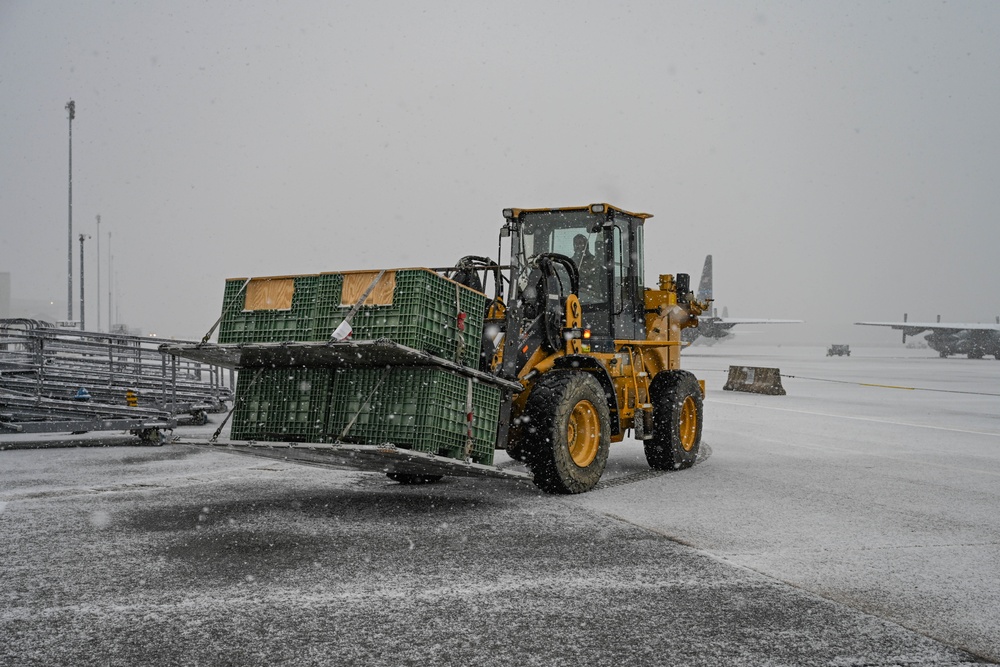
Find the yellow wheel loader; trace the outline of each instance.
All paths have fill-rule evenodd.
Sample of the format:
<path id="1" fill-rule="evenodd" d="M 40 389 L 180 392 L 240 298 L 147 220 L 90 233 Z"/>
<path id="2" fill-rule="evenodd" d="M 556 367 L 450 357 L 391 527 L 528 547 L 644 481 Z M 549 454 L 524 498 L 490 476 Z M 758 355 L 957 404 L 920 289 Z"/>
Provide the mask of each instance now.
<path id="1" fill-rule="evenodd" d="M 655 288 L 644 283 L 644 225 L 650 214 L 629 212 L 605 203 L 579 207 L 505 210 L 499 241 L 510 244 L 495 260 L 481 256 L 464 256 L 455 267 L 431 270 L 445 286 L 424 309 L 440 306 L 457 311 L 456 326 L 439 325 L 456 335 L 456 346 L 439 341 L 424 349 L 392 328 L 365 328 L 358 320 L 380 308 L 370 298 L 386 280 L 387 270 L 343 277 L 342 284 L 369 285 L 339 298 L 334 319 L 316 317 L 318 300 L 313 296 L 312 321 L 324 323 L 308 340 L 269 340 L 227 344 L 167 345 L 161 351 L 238 369 L 242 378 L 253 370 L 255 377 L 281 369 L 324 369 L 334 374 L 323 384 L 327 406 L 315 415 L 323 429 L 306 436 L 219 441 L 219 432 L 206 444 L 236 452 L 332 467 L 382 471 L 401 483 L 424 483 L 449 475 L 531 478 L 538 487 L 550 493 L 580 493 L 594 488 L 606 467 L 610 445 L 631 435 L 643 442 L 648 465 L 659 470 L 687 468 L 696 462 L 702 437 L 704 384 L 680 367 L 681 329 L 697 325 L 697 316 L 711 306 L 694 298 L 687 274 L 661 275 Z M 438 382 L 417 371 L 457 378 L 469 389 L 451 399 L 465 408 L 447 422 L 428 422 L 427 414 L 439 412 L 420 403 L 408 412 L 406 398 L 389 399 L 393 377 L 415 378 L 432 393 Z M 472 294 L 484 305 L 477 340 L 469 340 L 466 324 L 477 321 L 464 304 Z M 501 449 L 528 468 L 528 474 L 492 464 L 492 449 Z M 474 390 L 495 392 L 497 408 L 492 412 L 474 399 Z M 410 415 L 417 433 L 383 430 Z M 489 442 L 489 454 L 474 449 L 474 425 Z M 400 270 L 391 272 L 395 291 L 409 274 Z M 304 277 L 286 287 L 304 294 Z M 454 421 L 465 418 L 464 431 L 448 431 Z M 421 431 L 439 433 L 428 446 Z M 398 322 L 385 310 L 377 322 Z M 461 435 L 467 445 L 447 445 Z M 256 315 L 243 301 L 243 316 Z M 298 307 L 289 295 L 286 312 Z"/>
<path id="2" fill-rule="evenodd" d="M 555 493 L 577 493 L 591 489 L 602 476 L 611 443 L 621 441 L 629 430 L 644 443 L 647 462 L 655 469 L 685 468 L 694 463 L 700 446 L 703 418 L 703 389 L 693 375 L 680 369 L 681 329 L 698 324 L 696 317 L 709 306 L 694 300 L 687 275 L 663 275 L 654 290 L 644 287 L 644 224 L 650 214 L 632 213 L 603 203 L 582 207 L 554 209 L 507 209 L 501 235 L 510 239 L 510 258 L 506 301 L 496 299 L 489 310 L 483 348 L 489 352 L 494 331 L 503 336 L 484 369 L 521 383 L 524 389 L 502 407 L 499 443 L 511 457 L 527 463 L 539 488 Z M 470 283 L 470 261 L 464 261 L 455 278 Z M 504 274 L 495 270 L 496 292 L 502 295 Z"/>

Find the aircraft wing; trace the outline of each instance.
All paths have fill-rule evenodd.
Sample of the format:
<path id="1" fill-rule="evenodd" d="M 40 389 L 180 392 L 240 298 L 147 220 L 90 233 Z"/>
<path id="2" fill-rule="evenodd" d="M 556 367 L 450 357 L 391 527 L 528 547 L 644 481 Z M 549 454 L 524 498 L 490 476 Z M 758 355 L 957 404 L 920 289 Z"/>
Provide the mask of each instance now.
<path id="1" fill-rule="evenodd" d="M 802 323 L 802 320 L 786 320 L 755 318 L 737 318 L 710 316 L 698 316 L 698 327 L 687 330 L 692 332 L 689 336 L 700 336 L 719 339 L 724 338 L 729 335 L 729 330 L 737 325 L 744 324 Z"/>
<path id="2" fill-rule="evenodd" d="M 802 323 L 802 320 L 769 319 L 757 318 L 730 318 L 726 309 L 724 308 L 722 317 L 716 316 L 714 308 L 711 315 L 705 314 L 698 317 L 698 327 L 684 330 L 686 338 L 690 343 L 698 337 L 720 339 L 727 337 L 730 329 L 737 325 L 746 324 L 763 324 Z M 713 301 L 713 259 L 711 254 L 706 256 L 702 274 L 696 298 L 700 301 Z"/>
<path id="3" fill-rule="evenodd" d="M 750 324 L 770 324 L 793 323 L 803 323 L 803 320 L 783 319 L 771 319 L 749 318 L 737 318 L 724 317 L 720 318 L 715 318 L 715 320 L 718 324 L 725 325 Z"/>
<path id="4" fill-rule="evenodd" d="M 899 330 L 905 330 L 910 336 L 923 331 L 930 330 L 955 331 L 1000 331 L 1000 324 L 994 323 L 961 323 L 927 322 L 903 321 L 905 322 L 855 322 L 855 325 L 881 326 Z"/>

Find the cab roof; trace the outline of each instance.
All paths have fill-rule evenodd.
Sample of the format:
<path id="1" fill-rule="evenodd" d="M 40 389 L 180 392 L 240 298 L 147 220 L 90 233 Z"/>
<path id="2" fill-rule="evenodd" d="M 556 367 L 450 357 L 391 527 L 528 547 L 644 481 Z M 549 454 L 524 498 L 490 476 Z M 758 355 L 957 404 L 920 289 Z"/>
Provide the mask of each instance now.
<path id="1" fill-rule="evenodd" d="M 605 203 L 597 203 L 584 206 L 549 208 L 513 208 L 504 210 L 504 218 L 517 218 L 523 213 L 541 213 L 567 211 L 577 211 L 588 212 L 595 215 L 601 215 L 609 211 L 620 213 L 645 220 L 652 217 L 652 214 L 640 212 L 633 212 Z"/>

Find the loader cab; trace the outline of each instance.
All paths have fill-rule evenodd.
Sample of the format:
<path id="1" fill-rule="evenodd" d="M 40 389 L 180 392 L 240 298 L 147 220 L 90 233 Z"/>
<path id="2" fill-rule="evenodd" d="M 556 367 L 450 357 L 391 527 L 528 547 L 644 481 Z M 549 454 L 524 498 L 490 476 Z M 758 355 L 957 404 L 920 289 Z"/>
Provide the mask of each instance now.
<path id="1" fill-rule="evenodd" d="M 649 214 L 631 213 L 606 204 L 595 204 L 586 207 L 557 209 L 509 209 L 504 212 L 508 222 L 504 229 L 512 236 L 512 274 L 510 303 L 520 300 L 528 303 L 525 321 L 532 319 L 531 302 L 554 297 L 564 300 L 572 290 L 573 280 L 564 258 L 570 259 L 578 274 L 577 294 L 583 311 L 583 326 L 591 332 L 591 352 L 614 352 L 614 340 L 636 340 L 645 338 L 643 267 L 643 223 Z M 551 257 L 557 260 L 550 264 L 557 278 L 546 283 L 546 295 L 534 294 L 539 257 Z"/>

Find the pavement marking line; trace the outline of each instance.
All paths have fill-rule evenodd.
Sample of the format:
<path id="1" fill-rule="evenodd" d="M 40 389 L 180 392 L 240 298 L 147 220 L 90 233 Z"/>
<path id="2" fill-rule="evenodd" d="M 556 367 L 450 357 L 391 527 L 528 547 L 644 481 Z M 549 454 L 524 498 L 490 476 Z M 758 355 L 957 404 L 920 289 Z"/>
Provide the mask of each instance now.
<path id="1" fill-rule="evenodd" d="M 961 390 L 956 390 L 933 388 L 904 386 L 866 382 L 833 379 L 791 375 L 789 374 L 781 374 L 781 377 L 786 378 L 799 379 L 842 384 L 849 384 L 858 386 L 869 387 L 894 389 L 916 391 L 923 391 L 941 393 L 948 393 L 998 397 L 1000 394 L 988 392 Z"/>
<path id="2" fill-rule="evenodd" d="M 929 392 L 962 394 L 982 396 L 1000 397 L 1000 393 L 996 393 L 979 391 L 957 390 L 936 388 L 908 386 L 869 382 L 865 382 L 854 380 L 842 380 L 796 375 L 781 373 L 781 378 L 809 380 L 813 381 L 867 387 Z M 708 371 L 688 368 L 688 370 L 702 373 L 707 372 L 727 372 L 720 369 L 712 369 Z"/>
<path id="3" fill-rule="evenodd" d="M 728 401 L 713 398 L 705 400 L 707 402 L 718 403 L 758 409 L 764 409 L 816 416 L 878 423 L 944 431 L 967 434 L 990 436 L 1000 438 L 1000 433 L 985 432 L 931 425 L 909 423 L 905 422 L 867 417 L 840 415 L 788 408 L 784 408 L 757 404 L 751 405 L 735 401 Z"/>

